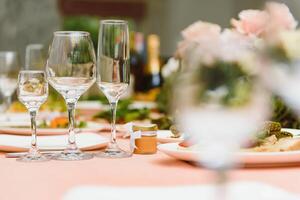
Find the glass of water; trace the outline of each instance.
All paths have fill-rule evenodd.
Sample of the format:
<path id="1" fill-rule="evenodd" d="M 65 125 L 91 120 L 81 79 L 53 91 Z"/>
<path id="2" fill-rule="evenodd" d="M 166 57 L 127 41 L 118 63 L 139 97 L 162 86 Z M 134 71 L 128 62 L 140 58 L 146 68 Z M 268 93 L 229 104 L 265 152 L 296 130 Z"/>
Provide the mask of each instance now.
<path id="1" fill-rule="evenodd" d="M 120 97 L 126 90 L 129 84 L 130 75 L 129 56 L 129 48 L 128 25 L 126 21 L 118 20 L 104 20 L 100 22 L 100 28 L 98 44 L 97 79 L 97 85 L 107 98 L 110 104 L 112 117 L 111 122 L 111 139 L 109 144 L 105 151 L 96 155 L 100 157 L 115 158 L 120 158 L 127 157 L 131 156 L 131 154 L 119 148 L 119 147 L 116 141 L 116 114 L 117 104 Z"/>
<path id="2" fill-rule="evenodd" d="M 18 74 L 20 69 L 20 65 L 19 58 L 17 53 L 12 51 L 3 51 L 1 52 L 0 53 L 0 90 L 2 95 L 4 99 L 4 110 L 8 110 L 11 103 L 11 98 L 17 87 L 17 82 Z"/>
<path id="3" fill-rule="evenodd" d="M 41 105 L 47 100 L 48 94 L 48 85 L 44 71 L 33 71 L 27 70 L 25 71 L 20 71 L 18 79 L 18 87 L 17 92 L 19 101 L 25 105 L 30 114 L 31 122 L 32 139 L 31 140 L 31 147 L 28 153 L 22 157 L 17 160 L 20 161 L 27 162 L 38 161 L 45 161 L 49 159 L 41 154 L 38 149 L 37 146 L 36 122 L 37 113 Z"/>
<path id="4" fill-rule="evenodd" d="M 96 77 L 96 59 L 93 45 L 90 36 L 89 32 L 73 31 L 59 31 L 54 33 L 54 37 L 50 48 L 49 55 L 46 66 L 47 78 L 52 87 L 62 95 L 67 105 L 69 121 L 69 128 L 68 145 L 64 152 L 53 156 L 53 159 L 62 160 L 84 160 L 93 158 L 92 154 L 84 153 L 78 149 L 75 139 L 75 132 L 74 128 L 75 124 L 75 110 L 76 104 L 81 95 L 89 89 L 94 84 Z"/>

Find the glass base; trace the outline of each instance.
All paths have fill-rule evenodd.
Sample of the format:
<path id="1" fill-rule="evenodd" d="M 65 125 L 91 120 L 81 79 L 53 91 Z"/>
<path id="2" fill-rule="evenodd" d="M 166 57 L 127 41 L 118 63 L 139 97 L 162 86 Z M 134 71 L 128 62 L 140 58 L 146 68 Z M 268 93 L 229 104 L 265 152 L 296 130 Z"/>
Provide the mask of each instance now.
<path id="1" fill-rule="evenodd" d="M 75 161 L 84 160 L 88 160 L 93 158 L 93 154 L 88 153 L 84 153 L 80 151 L 74 151 L 76 152 L 69 151 L 71 152 L 66 151 L 58 154 L 56 154 L 52 155 L 51 159 L 55 160 L 68 161 Z"/>
<path id="2" fill-rule="evenodd" d="M 39 153 L 34 154 L 30 153 L 29 153 L 15 160 L 22 162 L 43 162 L 51 160 L 49 158 L 49 157 L 46 156 Z"/>
<path id="3" fill-rule="evenodd" d="M 127 152 L 123 150 L 118 147 L 114 148 L 108 148 L 106 149 L 102 152 L 96 153 L 95 155 L 96 157 L 107 158 L 127 158 L 132 156 L 132 153 L 128 152 Z"/>

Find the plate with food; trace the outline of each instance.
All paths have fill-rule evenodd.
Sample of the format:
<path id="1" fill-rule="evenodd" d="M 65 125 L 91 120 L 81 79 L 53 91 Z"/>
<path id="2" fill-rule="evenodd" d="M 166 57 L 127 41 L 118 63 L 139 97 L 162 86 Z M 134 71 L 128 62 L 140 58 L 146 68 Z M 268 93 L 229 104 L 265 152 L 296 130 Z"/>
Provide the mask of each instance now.
<path id="1" fill-rule="evenodd" d="M 160 143 L 173 143 L 182 142 L 184 140 L 183 135 L 177 135 L 172 133 L 172 131 L 168 130 L 158 130 L 157 133 L 157 141 Z"/>
<path id="2" fill-rule="evenodd" d="M 268 125 L 266 129 L 257 134 L 255 138 L 251 139 L 248 143 L 242 146 L 239 152 L 236 153 L 238 163 L 249 165 L 265 165 L 269 166 L 278 165 L 283 165 L 295 163 L 300 163 L 300 129 L 291 129 L 281 128 L 280 123 L 273 123 Z M 196 162 L 201 162 L 200 152 L 202 147 L 198 145 L 189 140 L 186 140 L 180 143 L 174 143 L 162 144 L 157 147 L 162 152 L 170 156 L 180 160 Z"/>
<path id="3" fill-rule="evenodd" d="M 49 121 L 48 120 L 44 120 L 38 121 L 38 125 L 37 134 L 40 135 L 52 135 L 54 134 L 59 135 L 68 133 L 68 119 L 67 117 L 59 116 L 61 117 L 56 117 Z M 1 122 L 0 125 L 0 133 L 12 134 L 17 135 L 31 135 L 30 123 L 25 121 L 11 121 L 9 122 Z M 85 121 L 77 120 L 76 127 L 75 131 L 78 133 L 83 132 L 98 132 L 102 130 L 106 130 L 110 129 L 109 124 L 103 124 L 95 122 L 89 121 Z"/>

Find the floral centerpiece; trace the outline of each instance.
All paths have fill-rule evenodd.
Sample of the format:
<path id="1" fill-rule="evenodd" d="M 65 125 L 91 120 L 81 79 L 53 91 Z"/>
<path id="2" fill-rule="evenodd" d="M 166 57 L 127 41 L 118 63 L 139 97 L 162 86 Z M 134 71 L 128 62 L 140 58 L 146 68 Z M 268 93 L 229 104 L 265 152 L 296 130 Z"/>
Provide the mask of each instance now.
<path id="1" fill-rule="evenodd" d="M 280 98 L 277 96 L 273 98 L 273 115 L 272 120 L 280 122 L 283 127 L 300 128 L 300 120 L 290 109 L 285 103 L 286 101 L 295 111 L 299 110 L 299 106 L 297 104 L 298 98 L 296 98 L 298 92 L 297 84 L 294 80 L 298 80 L 297 73 L 299 67 L 300 51 L 299 45 L 300 37 L 300 31 L 296 29 L 298 23 L 294 18 L 289 9 L 285 4 L 270 2 L 265 5 L 264 10 L 246 10 L 239 13 L 239 20 L 232 19 L 231 22 L 236 31 L 251 38 L 258 44 L 258 49 L 261 50 L 261 54 L 263 57 L 264 67 L 269 66 L 265 77 L 266 82 Z M 268 78 L 272 75 L 272 79 Z"/>
<path id="2" fill-rule="evenodd" d="M 235 95 L 243 95 L 243 98 L 237 98 L 247 102 L 247 94 L 251 89 L 251 85 L 248 85 L 251 72 L 256 65 L 252 60 L 242 55 L 248 51 L 260 51 L 262 45 L 264 48 L 264 53 L 267 53 L 273 61 L 280 61 L 286 63 L 300 58 L 299 42 L 300 40 L 300 31 L 296 31 L 297 22 L 285 4 L 270 2 L 265 4 L 264 10 L 245 10 L 239 13 L 239 19 L 231 19 L 232 29 L 226 29 L 222 31 L 219 25 L 199 21 L 191 25 L 181 32 L 183 39 L 178 45 L 174 58 L 171 58 L 167 64 L 163 69 L 162 73 L 165 79 L 165 83 L 163 87 L 162 94 L 158 98 L 158 103 L 161 110 L 166 111 L 170 108 L 170 100 L 172 96 L 171 88 L 178 74 L 183 73 L 185 65 L 184 62 L 191 52 L 191 47 L 194 51 L 198 51 L 199 58 L 203 64 L 207 66 L 200 74 L 210 74 L 209 77 L 212 78 L 212 85 L 207 85 L 208 88 L 215 87 L 219 87 L 217 81 L 218 77 L 218 73 L 227 73 L 228 83 L 226 87 L 220 87 L 219 94 L 223 92 L 223 96 L 217 98 L 227 104 L 238 106 L 241 102 L 233 100 Z M 272 121 L 279 121 L 283 127 L 300 128 L 300 121 L 298 118 L 284 102 L 280 97 L 274 95 L 272 103 L 273 110 Z M 212 98 L 213 94 L 209 93 L 201 93 L 200 98 Z M 239 83 L 231 84 L 231 80 L 239 80 Z M 231 85 L 236 87 L 228 89 Z M 227 69 L 235 69 L 235 71 L 231 71 Z M 265 72 L 267 79 L 269 75 Z M 229 66 L 236 66 L 232 68 Z"/>
<path id="3" fill-rule="evenodd" d="M 250 94 L 253 89 L 252 83 L 254 78 L 253 73 L 256 71 L 252 65 L 252 61 L 250 52 L 249 39 L 229 29 L 222 31 L 218 25 L 199 21 L 186 28 L 182 33 L 184 40 L 180 42 L 177 52 L 182 62 L 183 72 L 191 70 L 185 68 L 194 67 L 192 79 L 187 79 L 184 81 L 190 81 L 192 85 L 198 86 L 196 91 L 192 91 L 197 95 L 196 99 L 203 103 L 212 102 L 223 105 L 223 106 L 232 107 L 240 106 L 250 101 Z"/>

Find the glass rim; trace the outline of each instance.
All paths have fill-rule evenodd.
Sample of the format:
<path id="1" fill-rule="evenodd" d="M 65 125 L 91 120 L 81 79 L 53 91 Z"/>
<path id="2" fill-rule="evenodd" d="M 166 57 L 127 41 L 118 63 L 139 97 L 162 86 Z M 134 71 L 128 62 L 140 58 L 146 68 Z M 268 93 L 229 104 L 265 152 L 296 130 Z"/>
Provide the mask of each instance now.
<path id="1" fill-rule="evenodd" d="M 45 74 L 45 71 L 41 70 L 20 70 L 19 72 L 20 74 L 23 73 L 21 74 L 26 73 L 36 74 L 41 73 Z"/>
<path id="2" fill-rule="evenodd" d="M 56 31 L 52 34 L 54 34 L 54 36 L 89 36 L 90 34 L 89 32 L 83 31 Z"/>
<path id="3" fill-rule="evenodd" d="M 122 25 L 126 25 L 129 23 L 125 20 L 121 20 L 115 19 L 117 20 L 113 19 L 108 19 L 104 20 L 100 20 L 100 24 L 111 24 Z"/>

